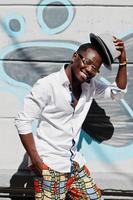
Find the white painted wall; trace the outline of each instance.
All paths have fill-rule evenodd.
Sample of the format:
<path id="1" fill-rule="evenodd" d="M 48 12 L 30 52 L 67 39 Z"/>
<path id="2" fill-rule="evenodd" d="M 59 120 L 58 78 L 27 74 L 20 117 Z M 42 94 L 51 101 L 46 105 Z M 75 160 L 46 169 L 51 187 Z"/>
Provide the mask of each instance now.
<path id="1" fill-rule="evenodd" d="M 128 0 L 124 1 L 116 0 L 104 1 L 106 0 L 72 0 L 68 7 L 71 7 L 74 14 L 73 19 L 67 28 L 58 33 L 51 35 L 43 31 L 37 18 L 39 0 L 18 0 L 1 0 L 0 5 L 0 175 L 0 186 L 6 186 L 10 185 L 10 180 L 13 174 L 15 173 L 22 162 L 23 158 L 25 152 L 20 141 L 15 127 L 14 126 L 14 119 L 17 113 L 22 107 L 23 103 L 23 99 L 30 89 L 30 85 L 15 80 L 10 76 L 15 73 L 17 78 L 22 75 L 16 69 L 16 67 L 27 65 L 21 59 L 15 62 L 14 57 L 10 57 L 11 60 L 4 61 L 6 54 L 12 52 L 14 48 L 18 49 L 23 46 L 23 44 L 31 46 L 38 46 L 38 42 L 45 40 L 44 47 L 49 46 L 49 41 L 58 44 L 65 42 L 64 48 L 68 48 L 69 44 L 75 44 L 69 48 L 73 50 L 80 43 L 89 42 L 89 33 L 92 32 L 98 34 L 105 32 L 109 32 L 116 36 L 125 38 L 125 45 L 128 52 L 127 56 L 131 62 L 133 61 L 132 54 L 133 10 L 133 0 Z M 86 158 L 89 166 L 96 180 L 103 189 L 110 188 L 127 189 L 132 189 L 133 179 L 132 175 L 133 161 L 131 154 L 133 151 L 133 142 L 132 121 L 133 121 L 132 114 L 133 105 L 131 100 L 133 72 L 132 68 L 132 64 L 129 64 L 129 91 L 126 100 L 126 105 L 130 106 L 131 114 L 129 109 L 127 111 L 123 104 L 115 104 L 115 114 L 111 112 L 106 103 L 99 100 L 99 102 L 109 114 L 117 129 L 112 139 L 102 144 L 98 144 L 93 141 L 89 146 L 83 139 L 82 151 Z M 12 37 L 7 29 L 6 24 L 10 16 L 20 16 L 24 23 L 23 26 L 23 32 L 19 35 L 15 37 Z M 117 67 L 110 73 L 103 69 L 103 75 L 106 75 L 107 80 L 112 81 L 115 77 Z M 37 64 L 40 62 L 30 62 L 37 67 L 34 71 L 41 73 L 41 69 L 46 67 L 46 64 Z M 121 128 L 123 126 L 127 132 L 126 135 L 122 135 L 120 130 L 118 128 L 118 123 Z M 62 7 L 58 7 L 58 12 L 61 12 Z M 27 71 L 23 71 L 23 76 L 26 76 Z M 5 70 L 7 69 L 10 71 L 10 75 Z M 42 2 L 45 6 L 45 1 Z M 30 77 L 27 74 L 27 79 Z M 5 68 L 2 66 L 9 66 Z M 32 59 L 35 58 L 31 56 Z"/>

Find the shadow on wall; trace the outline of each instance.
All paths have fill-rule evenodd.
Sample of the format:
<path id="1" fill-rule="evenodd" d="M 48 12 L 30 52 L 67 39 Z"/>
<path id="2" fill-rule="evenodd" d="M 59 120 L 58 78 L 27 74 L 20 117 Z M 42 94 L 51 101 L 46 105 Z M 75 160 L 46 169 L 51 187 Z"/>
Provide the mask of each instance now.
<path id="1" fill-rule="evenodd" d="M 91 106 L 89 110 L 82 126 L 82 128 L 86 133 L 87 134 L 94 140 L 95 140 L 99 143 L 103 142 L 103 141 L 111 139 L 112 135 L 113 137 L 114 129 L 112 122 L 111 124 L 110 118 L 111 117 L 107 116 L 105 110 L 99 106 L 95 99 L 93 99 Z M 86 136 L 85 135 L 85 140 L 86 138 L 88 144 L 92 143 L 91 142 L 89 138 L 89 142 L 88 140 Z M 83 135 L 81 139 L 80 137 L 80 140 L 79 147 L 83 137 Z"/>
<path id="2" fill-rule="evenodd" d="M 35 174 L 28 169 L 27 170 L 28 158 L 27 154 L 25 154 L 23 160 L 18 169 L 16 173 L 11 177 L 10 182 L 10 191 L 9 195 L 11 200 L 22 200 L 26 199 L 30 200 L 34 200 L 34 197 L 33 182 Z"/>

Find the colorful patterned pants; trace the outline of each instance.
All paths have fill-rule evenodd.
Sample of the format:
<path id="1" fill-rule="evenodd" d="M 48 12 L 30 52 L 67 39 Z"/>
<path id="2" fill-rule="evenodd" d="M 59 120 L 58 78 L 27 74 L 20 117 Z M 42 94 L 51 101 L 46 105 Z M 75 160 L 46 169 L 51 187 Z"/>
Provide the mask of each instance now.
<path id="1" fill-rule="evenodd" d="M 89 171 L 86 166 L 80 168 L 77 163 L 74 163 L 72 173 L 61 173 L 53 170 L 48 167 L 44 169 L 42 173 L 43 177 L 41 178 L 35 178 L 34 183 L 35 195 L 35 199 L 38 200 L 103 200 L 100 190 L 96 185 L 90 175 Z"/>

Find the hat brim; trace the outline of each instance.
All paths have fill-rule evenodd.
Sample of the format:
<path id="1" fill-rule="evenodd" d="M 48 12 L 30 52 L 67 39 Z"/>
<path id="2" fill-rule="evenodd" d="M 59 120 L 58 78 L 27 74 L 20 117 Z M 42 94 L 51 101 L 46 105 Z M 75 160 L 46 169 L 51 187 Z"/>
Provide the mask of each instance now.
<path id="1" fill-rule="evenodd" d="M 109 52 L 106 46 L 100 37 L 92 33 L 90 33 L 90 40 L 92 44 L 93 45 L 98 49 L 102 56 L 103 62 L 103 63 L 107 69 L 108 68 L 110 71 L 111 69 L 112 59 L 110 54 L 109 53 Z"/>

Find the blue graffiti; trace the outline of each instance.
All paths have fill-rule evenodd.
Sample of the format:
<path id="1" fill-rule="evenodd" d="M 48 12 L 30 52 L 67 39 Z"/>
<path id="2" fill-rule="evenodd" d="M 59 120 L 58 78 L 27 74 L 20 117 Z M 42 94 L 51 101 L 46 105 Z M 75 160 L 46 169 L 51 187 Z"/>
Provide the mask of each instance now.
<path id="1" fill-rule="evenodd" d="M 56 47 L 60 47 L 76 51 L 78 46 L 69 42 L 56 42 L 50 41 L 38 42 L 34 41 L 30 42 L 21 43 L 9 46 L 5 48 L 0 51 L 0 80 L 7 83 L 4 87 L 0 87 L 0 92 L 9 92 L 13 94 L 18 97 L 20 102 L 22 103 L 25 96 L 30 90 L 31 88 L 29 85 L 15 80 L 8 76 L 3 67 L 3 59 L 8 53 L 21 48 L 30 47 L 52 47 L 50 48 Z M 132 158 L 132 145 L 124 147 L 114 147 L 108 146 L 104 144 L 98 144 L 97 142 L 93 141 L 91 137 L 87 136 L 83 132 L 80 134 L 85 136 L 82 141 L 82 145 L 80 150 L 85 156 L 87 161 L 98 160 L 102 160 L 108 163 L 112 163 L 118 160 L 124 160 Z M 47 13 L 48 16 L 48 10 L 54 1 L 50 0 L 43 0 L 37 7 L 37 19 L 40 26 L 44 33 L 52 35 L 59 33 L 65 30 L 72 23 L 74 16 L 74 9 L 70 1 L 66 0 L 58 0 L 57 2 L 64 6 L 64 10 L 66 11 L 66 15 L 63 22 L 63 20 L 58 23 L 55 27 L 49 25 L 44 16 Z M 25 31 L 25 25 L 26 25 L 24 17 L 20 16 L 20 15 L 15 13 L 10 15 L 5 18 L 3 22 L 6 28 L 7 33 L 12 37 L 17 37 L 22 35 Z M 122 99 L 121 102 L 132 118 L 133 118 L 133 111 L 124 99 Z M 130 33 L 133 33 L 132 29 L 131 31 L 121 34 L 121 37 L 123 37 Z M 101 80 L 109 84 L 108 80 L 102 77 L 101 76 Z M 36 127 L 34 123 L 33 131 L 35 132 Z M 16 23 L 15 27 L 11 24 Z"/>
<path id="2" fill-rule="evenodd" d="M 50 13 L 50 4 L 54 3 L 54 1 L 52 0 L 43 0 L 37 7 L 37 18 L 42 30 L 46 33 L 51 35 L 56 34 L 63 31 L 70 25 L 73 20 L 74 14 L 74 10 L 72 4 L 67 0 L 59 0 L 58 3 L 59 4 L 60 2 L 61 8 L 60 13 L 59 11 L 54 13 L 57 14 L 52 18 L 53 13 L 53 9 L 52 9 Z M 50 21 L 52 22 L 52 26 L 54 26 L 55 23 L 57 23 L 56 26 L 51 28 L 50 25 Z M 54 9 L 60 9 L 59 5 L 58 7 L 59 8 L 55 7 Z M 63 10 L 64 8 L 64 13 L 61 13 L 62 8 Z M 57 21 L 57 15 L 58 17 L 58 24 Z M 63 15 L 65 15 L 66 12 L 66 16 Z M 49 13 L 48 11 L 49 9 Z M 44 17 L 45 15 L 45 19 Z M 47 19 L 46 17 L 47 15 Z M 64 19 L 63 17 L 64 16 Z"/>
<path id="3" fill-rule="evenodd" d="M 10 14 L 11 15 L 5 17 L 3 20 L 4 28 L 5 28 L 7 33 L 8 33 L 8 35 L 15 38 L 21 36 L 25 31 L 25 21 L 24 17 L 16 13 L 14 13 Z"/>
<path id="4" fill-rule="evenodd" d="M 82 139 L 82 145 L 80 150 L 83 155 L 85 156 L 86 160 L 88 163 L 96 160 L 101 162 L 103 161 L 107 163 L 112 163 L 116 161 L 121 161 L 125 160 L 132 159 L 132 153 L 133 145 L 129 145 L 124 147 L 114 147 L 107 145 L 106 145 L 103 143 L 100 144 L 93 140 L 92 139 L 92 138 L 83 131 L 81 133 L 80 139 Z M 90 144 L 92 145 L 87 145 Z"/>

